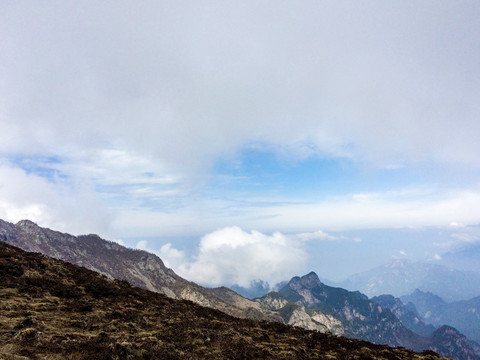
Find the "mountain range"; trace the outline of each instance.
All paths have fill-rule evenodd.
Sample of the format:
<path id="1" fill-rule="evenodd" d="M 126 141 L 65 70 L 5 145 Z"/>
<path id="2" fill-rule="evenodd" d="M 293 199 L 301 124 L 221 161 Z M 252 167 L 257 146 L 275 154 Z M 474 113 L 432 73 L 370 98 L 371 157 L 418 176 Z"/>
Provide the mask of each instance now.
<path id="1" fill-rule="evenodd" d="M 467 300 L 480 295 L 480 273 L 471 271 L 462 271 L 454 269 L 441 265 L 396 259 L 389 263 L 358 274 L 353 275 L 338 284 L 338 286 L 351 290 L 358 290 L 370 297 L 388 294 L 398 297 L 412 293 L 416 288 L 426 291 L 431 292 L 440 296 L 446 301 L 452 301 Z"/>
<path id="2" fill-rule="evenodd" d="M 431 327 L 431 333 L 420 335 L 411 330 L 399 319 L 395 315 L 395 309 L 390 309 L 388 305 L 381 306 L 359 292 L 351 292 L 344 289 L 328 286 L 322 283 L 313 271 L 305 276 L 292 278 L 288 284 L 277 293 L 268 294 L 259 299 L 269 310 L 276 311 L 283 317 L 286 323 L 298 325 L 311 329 L 324 330 L 320 327 L 327 327 L 328 331 L 334 334 L 385 344 L 396 347 L 404 347 L 416 350 L 431 349 L 445 356 L 449 356 L 458 359 L 480 359 L 480 346 L 468 339 L 453 327 L 447 326 L 441 326 L 436 329 Z"/>
<path id="3" fill-rule="evenodd" d="M 258 321 L 235 318 L 216 310 L 200 306 L 189 301 L 171 299 L 165 295 L 133 287 L 125 281 L 113 280 L 94 271 L 35 253 L 28 253 L 0 241 L 0 359 L 93 359 L 97 360 L 118 359 L 142 360 L 147 359 L 375 359 L 383 360 L 396 359 L 438 360 L 438 355 L 430 351 L 417 354 L 403 348 L 393 348 L 288 326 L 275 322 Z"/>
<path id="4" fill-rule="evenodd" d="M 476 344 L 467 340 L 461 333 L 450 327 L 442 327 L 436 330 L 429 336 L 418 335 L 404 325 L 389 309 L 375 303 L 362 294 L 324 285 L 315 273 L 293 278 L 277 292 L 272 292 L 258 299 L 250 300 L 227 288 L 208 289 L 183 279 L 165 266 L 160 258 L 145 251 L 133 250 L 102 239 L 96 235 L 74 236 L 39 227 L 31 221 L 26 220 L 13 224 L 0 220 L 0 240 L 28 251 L 39 252 L 43 254 L 88 268 L 113 279 L 125 280 L 135 286 L 166 295 L 171 298 L 190 300 L 200 305 L 216 309 L 236 317 L 281 322 L 299 327 L 365 340 L 380 344 L 405 347 L 419 351 L 429 349 L 459 360 L 480 359 L 480 350 Z"/>
<path id="5" fill-rule="evenodd" d="M 480 296 L 472 299 L 447 303 L 440 297 L 432 293 L 423 291 L 416 289 L 411 295 L 401 297 L 402 301 L 412 303 L 418 311 L 419 315 L 426 321 L 436 326 L 443 324 L 447 324 L 456 328 L 471 339 L 480 343 Z"/>

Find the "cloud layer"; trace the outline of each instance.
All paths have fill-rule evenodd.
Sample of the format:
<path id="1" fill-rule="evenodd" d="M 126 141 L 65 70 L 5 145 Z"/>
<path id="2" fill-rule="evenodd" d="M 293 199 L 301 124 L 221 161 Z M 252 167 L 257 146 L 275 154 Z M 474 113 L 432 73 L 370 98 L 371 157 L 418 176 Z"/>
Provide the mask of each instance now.
<path id="1" fill-rule="evenodd" d="M 206 6 L 193 2 L 136 4 L 125 2 L 114 5 L 89 1 L 80 3 L 51 2 L 46 4 L 5 3 L 1 9 L 2 33 L 1 66 L 4 76 L 0 83 L 2 151 L 62 151 L 66 148 L 103 147 L 110 146 L 133 149 L 186 168 L 207 163 L 220 154 L 227 154 L 252 141 L 261 141 L 301 152 L 306 148 L 315 153 L 349 157 L 383 166 L 428 160 L 479 166 L 478 153 L 480 74 L 478 67 L 480 52 L 476 34 L 479 4 L 446 2 L 409 4 L 398 2 L 386 4 L 374 1 L 359 4 L 306 2 L 302 7 L 286 2 L 249 2 L 235 3 L 211 2 Z"/>
<path id="2" fill-rule="evenodd" d="M 478 22 L 480 6 L 477 2 L 423 1 L 414 3 L 369 1 L 360 3 L 307 1 L 300 5 L 284 1 L 199 2 L 100 2 L 96 1 L 29 3 L 19 1 L 0 3 L 0 71 L 0 154 L 2 161 L 0 188 L 2 216 L 12 221 L 27 216 L 47 226 L 101 232 L 111 229 L 110 238 L 207 233 L 233 224 L 265 231 L 309 231 L 317 228 L 399 226 L 478 222 L 479 191 L 476 187 L 480 165 L 480 104 L 480 48 Z M 393 169 L 432 165 L 446 172 L 465 171 L 454 188 L 436 191 L 434 197 L 393 197 L 382 189 L 369 196 L 344 193 L 337 197 L 315 201 L 308 198 L 259 198 L 258 194 L 244 196 L 240 205 L 235 192 L 220 198 L 205 195 L 204 186 L 214 176 L 214 164 L 220 159 L 234 159 L 241 150 L 254 145 L 271 149 L 280 156 L 300 160 L 312 157 L 337 159 L 346 158 L 363 169 Z M 35 164 L 26 167 L 23 159 L 29 159 Z M 43 158 L 58 160 L 45 163 Z"/>

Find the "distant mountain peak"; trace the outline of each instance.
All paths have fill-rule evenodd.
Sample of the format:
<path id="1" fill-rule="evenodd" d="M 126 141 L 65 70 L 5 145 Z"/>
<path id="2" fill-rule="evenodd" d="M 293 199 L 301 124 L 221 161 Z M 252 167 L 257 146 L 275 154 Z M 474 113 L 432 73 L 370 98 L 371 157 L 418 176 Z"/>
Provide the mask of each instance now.
<path id="1" fill-rule="evenodd" d="M 300 277 L 300 280 L 303 281 L 308 281 L 321 282 L 317 274 L 313 271 L 311 271 L 311 272 L 307 274 Z"/>
<path id="2" fill-rule="evenodd" d="M 420 289 L 416 288 L 411 295 L 412 296 L 414 296 L 426 299 L 430 299 L 430 301 L 434 300 L 435 302 L 440 303 L 445 303 L 445 301 L 439 296 L 429 291 L 424 291 Z"/>
<path id="3" fill-rule="evenodd" d="M 415 289 L 412 294 L 415 295 L 423 295 L 432 294 L 431 292 L 420 290 L 422 289 L 416 288 Z"/>
<path id="4" fill-rule="evenodd" d="M 308 273 L 308 274 L 301 277 L 295 277 L 290 280 L 289 285 L 290 285 L 295 288 L 301 288 L 312 289 L 323 285 L 320 280 L 318 276 L 315 272 L 311 271 L 313 272 Z"/>
<path id="5" fill-rule="evenodd" d="M 312 271 L 306 275 L 302 276 L 305 277 L 313 277 L 319 279 L 318 275 L 313 271 Z"/>

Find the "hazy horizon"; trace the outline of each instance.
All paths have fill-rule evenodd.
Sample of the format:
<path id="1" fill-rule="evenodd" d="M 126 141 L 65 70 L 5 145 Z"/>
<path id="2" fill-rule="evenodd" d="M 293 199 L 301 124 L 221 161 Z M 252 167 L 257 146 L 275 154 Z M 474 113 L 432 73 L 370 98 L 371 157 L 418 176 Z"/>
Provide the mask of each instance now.
<path id="1" fill-rule="evenodd" d="M 213 286 L 234 283 L 245 285 L 258 278 L 273 283 L 312 271 L 334 281 L 398 258 L 443 263 L 446 254 L 480 244 L 480 57 L 480 3 L 461 1 L 272 2 L 181 1 L 177 2 L 14 2 L 0 3 L 0 212 L 0 218 L 13 222 L 28 218 L 42 226 L 74 234 L 95 233 L 107 239 L 157 253 L 175 271 L 192 281 Z M 448 265 L 461 265 L 459 256 Z"/>

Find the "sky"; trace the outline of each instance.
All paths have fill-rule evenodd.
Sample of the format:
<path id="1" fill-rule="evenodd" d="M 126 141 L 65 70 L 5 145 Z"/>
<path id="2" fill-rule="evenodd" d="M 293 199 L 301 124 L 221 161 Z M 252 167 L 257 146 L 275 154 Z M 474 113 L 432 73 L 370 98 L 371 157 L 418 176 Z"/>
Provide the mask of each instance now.
<path id="1" fill-rule="evenodd" d="M 46 227 L 75 234 L 95 233 L 130 247 L 153 251 L 182 276 L 208 286 L 237 284 L 245 287 L 258 278 L 273 283 L 314 270 L 322 277 L 337 280 L 397 258 L 441 262 L 443 254 L 480 241 L 480 31 L 480 3 L 473 1 L 169 1 L 52 1 L 31 1 L 0 2 L 0 218 L 13 222 L 26 218 Z"/>

